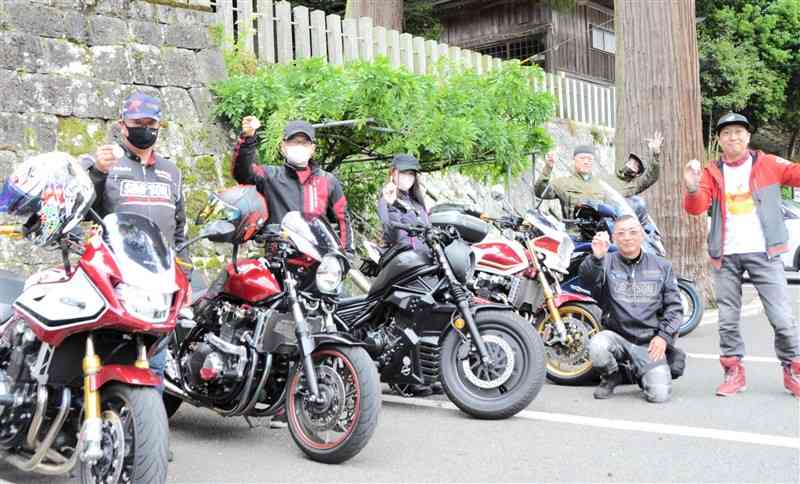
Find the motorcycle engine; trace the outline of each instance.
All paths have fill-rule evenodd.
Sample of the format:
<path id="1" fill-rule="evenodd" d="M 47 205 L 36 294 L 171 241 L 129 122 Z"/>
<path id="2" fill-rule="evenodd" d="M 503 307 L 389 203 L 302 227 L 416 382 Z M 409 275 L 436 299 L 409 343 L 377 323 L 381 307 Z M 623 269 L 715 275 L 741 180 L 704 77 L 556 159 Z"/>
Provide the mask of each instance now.
<path id="1" fill-rule="evenodd" d="M 196 332 L 186 351 L 181 356 L 181 368 L 184 380 L 197 392 L 206 395 L 210 398 L 220 398 L 234 390 L 245 377 L 245 372 L 249 362 L 249 352 L 245 342 L 252 339 L 255 322 L 250 318 L 247 310 L 224 301 L 220 301 L 212 306 L 204 308 L 198 320 L 203 326 L 204 331 Z"/>
<path id="2" fill-rule="evenodd" d="M 515 291 L 519 284 L 519 278 L 512 276 L 504 276 L 477 271 L 472 282 L 472 288 L 476 295 L 482 298 L 507 304 L 509 300 L 509 295 Z"/>
<path id="3" fill-rule="evenodd" d="M 31 376 L 31 366 L 36 363 L 35 355 L 40 345 L 39 341 L 28 326 L 21 321 L 17 322 L 11 321 L 0 338 L 0 448 L 13 448 L 20 443 L 30 422 L 30 416 L 35 399 L 35 391 L 36 385 Z"/>

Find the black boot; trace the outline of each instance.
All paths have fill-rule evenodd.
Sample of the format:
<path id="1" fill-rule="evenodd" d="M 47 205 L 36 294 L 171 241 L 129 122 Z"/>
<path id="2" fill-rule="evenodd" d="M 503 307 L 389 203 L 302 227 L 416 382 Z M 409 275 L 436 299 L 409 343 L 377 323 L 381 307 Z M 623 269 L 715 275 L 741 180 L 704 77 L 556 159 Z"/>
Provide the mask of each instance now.
<path id="1" fill-rule="evenodd" d="M 607 375 L 601 375 L 601 383 L 596 388 L 594 392 L 594 399 L 607 399 L 611 397 L 616 386 L 622 383 L 622 376 L 619 370 Z"/>

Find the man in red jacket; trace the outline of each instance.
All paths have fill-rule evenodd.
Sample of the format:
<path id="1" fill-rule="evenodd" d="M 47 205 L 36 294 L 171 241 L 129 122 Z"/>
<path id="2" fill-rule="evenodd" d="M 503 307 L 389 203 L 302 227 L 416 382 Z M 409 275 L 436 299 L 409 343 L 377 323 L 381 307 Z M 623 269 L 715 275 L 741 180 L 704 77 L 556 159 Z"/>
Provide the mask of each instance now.
<path id="1" fill-rule="evenodd" d="M 708 238 L 708 251 L 711 259 L 719 316 L 720 361 L 725 373 L 724 381 L 717 389 L 717 396 L 730 396 L 746 389 L 745 372 L 741 362 L 745 349 L 739 326 L 741 307 L 741 277 L 746 270 L 757 290 L 775 334 L 775 351 L 782 364 L 785 388 L 796 397 L 800 397 L 800 330 L 793 316 L 782 262 L 779 254 L 787 251 L 788 233 L 781 210 L 781 185 L 800 187 L 800 166 L 776 156 L 749 149 L 751 125 L 745 116 L 730 112 L 718 121 L 716 131 L 723 154 L 721 159 L 710 161 L 701 174 L 699 162 L 692 160 L 685 166 L 684 177 L 687 190 L 684 199 L 684 208 L 689 214 L 698 215 L 710 210 L 711 221 Z"/>

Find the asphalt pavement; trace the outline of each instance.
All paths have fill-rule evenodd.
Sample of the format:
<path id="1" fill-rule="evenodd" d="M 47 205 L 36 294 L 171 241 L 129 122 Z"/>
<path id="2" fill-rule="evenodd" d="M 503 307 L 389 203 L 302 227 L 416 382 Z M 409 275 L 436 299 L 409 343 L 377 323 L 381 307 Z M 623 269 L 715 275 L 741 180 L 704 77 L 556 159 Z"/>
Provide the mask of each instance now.
<path id="1" fill-rule="evenodd" d="M 800 482 L 800 403 L 783 389 L 781 369 L 774 356 L 771 328 L 749 287 L 742 326 L 747 347 L 747 392 L 724 399 L 713 395 L 722 375 L 718 359 L 716 315 L 710 310 L 700 327 L 678 343 L 689 355 L 685 376 L 674 382 L 674 396 L 668 404 L 649 404 L 640 397 L 637 385 L 619 387 L 613 399 L 598 402 L 592 398 L 593 387 L 570 388 L 547 384 L 527 410 L 506 421 L 480 421 L 460 413 L 443 397 L 405 399 L 386 392 L 379 427 L 371 442 L 360 454 L 343 465 L 333 466 L 311 462 L 295 447 L 287 429 L 250 428 L 244 419 L 224 419 L 208 411 L 183 406 L 171 421 L 171 436 L 175 459 L 170 466 L 169 482 L 223 483 L 266 482 L 516 482 L 524 481 L 609 482 Z M 25 475 L 0 462 L 0 480 L 23 483 L 68 483 L 77 479 Z M 800 287 L 791 288 L 793 300 L 800 301 Z"/>

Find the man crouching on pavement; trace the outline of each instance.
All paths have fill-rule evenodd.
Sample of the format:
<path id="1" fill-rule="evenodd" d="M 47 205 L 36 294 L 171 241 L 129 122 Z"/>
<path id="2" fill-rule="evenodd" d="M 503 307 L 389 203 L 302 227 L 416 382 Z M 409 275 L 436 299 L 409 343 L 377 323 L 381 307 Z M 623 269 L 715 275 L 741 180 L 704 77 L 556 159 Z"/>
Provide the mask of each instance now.
<path id="1" fill-rule="evenodd" d="M 593 394 L 596 399 L 610 398 L 616 386 L 625 380 L 619 365 L 623 364 L 631 370 L 630 377 L 639 384 L 647 401 L 655 403 L 665 402 L 671 398 L 672 379 L 681 375 L 685 364 L 685 354 L 673 346 L 682 318 L 682 305 L 671 263 L 664 258 L 642 251 L 644 236 L 643 228 L 635 217 L 628 215 L 616 219 L 613 229 L 613 240 L 619 251 L 609 254 L 609 234 L 603 231 L 594 236 L 592 243 L 593 256 L 587 257 L 580 266 L 580 276 L 587 287 L 592 287 L 606 317 L 605 330 L 591 338 L 589 352 L 593 367 L 601 374 L 601 382 Z"/>

